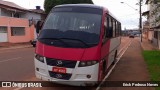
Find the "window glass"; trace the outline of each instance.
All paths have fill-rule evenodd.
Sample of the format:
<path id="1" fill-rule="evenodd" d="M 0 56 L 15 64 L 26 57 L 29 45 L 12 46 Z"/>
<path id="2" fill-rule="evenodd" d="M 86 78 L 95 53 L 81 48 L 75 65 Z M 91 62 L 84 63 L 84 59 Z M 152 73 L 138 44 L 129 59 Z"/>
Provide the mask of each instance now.
<path id="1" fill-rule="evenodd" d="M 0 33 L 7 33 L 7 27 L 2 27 L 1 25 L 0 29 Z"/>
<path id="2" fill-rule="evenodd" d="M 25 28 L 23 27 L 11 27 L 11 36 L 24 36 L 25 34 Z"/>
<path id="3" fill-rule="evenodd" d="M 120 36 L 119 35 L 119 26 L 117 20 L 116 22 L 116 37 Z"/>
<path id="4" fill-rule="evenodd" d="M 107 28 L 107 23 L 108 25 L 107 21 L 107 17 L 105 17 L 104 24 L 104 30 L 103 41 L 106 39 L 107 35 L 106 36 Z"/>
<path id="5" fill-rule="evenodd" d="M 112 23 L 113 23 L 113 37 L 115 37 L 116 28 L 116 24 L 114 19 Z"/>
<path id="6" fill-rule="evenodd" d="M 92 13 L 88 13 L 72 12 L 52 12 L 54 13 L 50 13 L 50 14 L 47 18 L 43 26 L 42 30 L 39 35 L 39 38 L 38 38 L 41 42 L 42 43 L 49 45 L 52 45 L 45 41 L 44 42 L 42 41 L 46 38 L 52 39 L 50 40 L 59 39 L 63 39 L 58 41 L 57 41 L 52 44 L 53 46 L 64 47 L 81 48 L 86 48 L 88 44 L 89 47 L 94 46 L 98 44 L 99 40 L 100 31 L 101 27 L 101 15 Z M 67 43 L 67 45 L 63 44 L 66 43 Z"/>
<path id="7" fill-rule="evenodd" d="M 154 38 L 158 39 L 158 31 L 154 31 Z"/>

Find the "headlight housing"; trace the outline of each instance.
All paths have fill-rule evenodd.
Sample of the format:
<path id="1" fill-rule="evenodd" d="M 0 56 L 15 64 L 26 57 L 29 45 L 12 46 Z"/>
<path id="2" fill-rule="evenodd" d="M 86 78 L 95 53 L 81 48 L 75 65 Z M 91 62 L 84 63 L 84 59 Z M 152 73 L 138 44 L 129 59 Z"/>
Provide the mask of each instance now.
<path id="1" fill-rule="evenodd" d="M 93 61 L 80 61 L 79 65 L 77 66 L 80 67 L 84 67 L 94 65 L 98 63 L 99 62 L 95 60 Z"/>
<path id="2" fill-rule="evenodd" d="M 36 59 L 43 63 L 44 63 L 44 57 L 40 55 L 36 54 L 35 57 Z"/>

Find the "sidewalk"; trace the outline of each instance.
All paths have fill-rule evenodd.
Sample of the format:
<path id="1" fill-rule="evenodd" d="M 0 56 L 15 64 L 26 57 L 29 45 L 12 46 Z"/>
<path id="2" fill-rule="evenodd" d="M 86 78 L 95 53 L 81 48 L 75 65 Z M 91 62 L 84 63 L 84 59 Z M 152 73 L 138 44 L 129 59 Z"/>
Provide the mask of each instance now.
<path id="1" fill-rule="evenodd" d="M 29 42 L 23 43 L 10 43 L 6 42 L 4 43 L 0 43 L 0 50 L 3 49 L 8 49 L 13 48 L 11 49 L 18 48 L 28 47 L 32 47 L 32 46 Z"/>
<path id="2" fill-rule="evenodd" d="M 106 81 L 150 81 L 149 76 L 147 69 L 147 67 L 145 63 L 142 55 L 142 51 L 141 46 L 138 40 L 138 39 L 133 38 L 131 45 L 129 47 L 120 60 L 117 64 L 116 66 L 109 77 L 108 77 Z M 102 90 L 154 90 L 154 88 L 150 87 L 103 87 Z"/>
<path id="3" fill-rule="evenodd" d="M 151 42 L 150 42 L 146 39 L 143 38 L 142 41 L 141 45 L 143 50 L 157 50 L 157 48 L 153 46 Z"/>

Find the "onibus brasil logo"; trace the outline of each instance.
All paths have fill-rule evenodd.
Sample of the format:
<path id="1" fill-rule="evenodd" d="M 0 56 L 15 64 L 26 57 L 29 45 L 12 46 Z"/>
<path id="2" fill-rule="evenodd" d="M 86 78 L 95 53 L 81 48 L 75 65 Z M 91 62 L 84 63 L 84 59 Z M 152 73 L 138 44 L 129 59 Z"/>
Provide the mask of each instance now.
<path id="1" fill-rule="evenodd" d="M 2 82 L 2 87 L 17 87 L 21 88 L 26 87 L 42 87 L 42 83 L 36 83 L 38 82 L 34 83 L 36 82 Z"/>

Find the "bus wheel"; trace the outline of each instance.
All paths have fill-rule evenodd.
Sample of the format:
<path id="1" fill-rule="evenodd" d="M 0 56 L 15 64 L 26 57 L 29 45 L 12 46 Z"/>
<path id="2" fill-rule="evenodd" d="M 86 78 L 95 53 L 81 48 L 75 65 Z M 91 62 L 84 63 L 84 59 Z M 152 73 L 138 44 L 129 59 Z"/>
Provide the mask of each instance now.
<path id="1" fill-rule="evenodd" d="M 114 56 L 114 60 L 112 64 L 113 65 L 116 63 L 117 59 L 116 60 L 117 54 L 117 49 Z"/>

